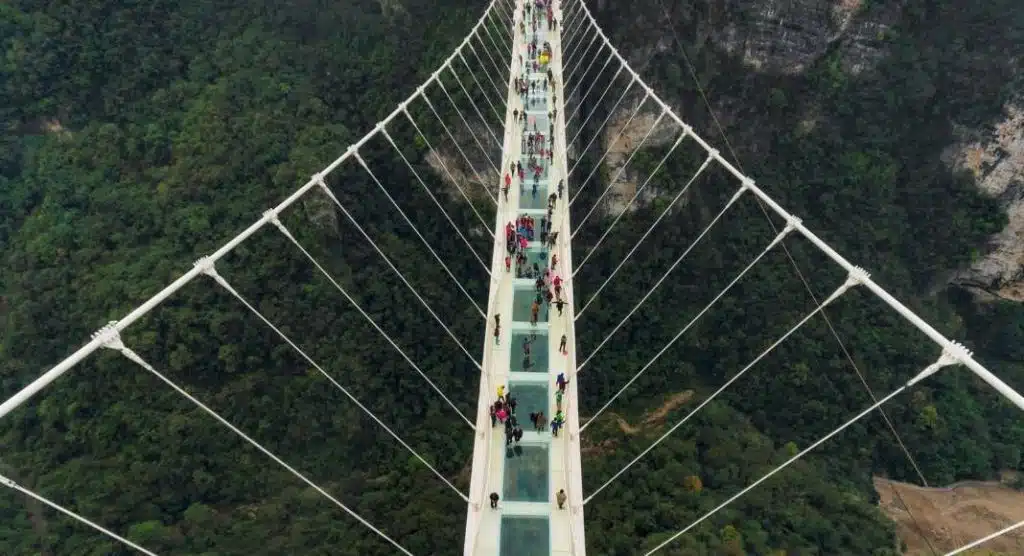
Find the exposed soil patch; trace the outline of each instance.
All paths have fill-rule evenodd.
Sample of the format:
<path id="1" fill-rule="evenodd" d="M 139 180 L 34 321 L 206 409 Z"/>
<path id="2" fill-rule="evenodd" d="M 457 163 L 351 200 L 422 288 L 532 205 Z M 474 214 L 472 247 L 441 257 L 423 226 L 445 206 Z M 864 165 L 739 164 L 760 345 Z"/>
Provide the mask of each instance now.
<path id="1" fill-rule="evenodd" d="M 931 555 L 931 551 L 915 525 L 914 517 L 937 552 L 945 553 L 1024 519 L 1024 494 L 997 482 L 968 481 L 941 488 L 926 488 L 876 477 L 873 481 L 880 498 L 880 507 L 897 525 L 897 534 L 906 543 L 908 555 Z M 1000 554 L 1015 555 L 1024 554 L 1024 531 L 1018 530 L 990 541 L 980 548 Z M 894 486 L 905 503 L 905 507 L 893 491 Z"/>

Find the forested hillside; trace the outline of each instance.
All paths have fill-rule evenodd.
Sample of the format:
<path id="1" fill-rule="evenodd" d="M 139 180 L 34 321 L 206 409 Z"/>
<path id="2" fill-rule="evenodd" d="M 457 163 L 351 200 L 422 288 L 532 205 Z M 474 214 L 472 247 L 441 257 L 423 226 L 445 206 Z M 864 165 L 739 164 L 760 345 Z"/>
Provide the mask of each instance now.
<path id="1" fill-rule="evenodd" d="M 0 150 L 0 395 L 5 398 L 72 351 L 103 323 L 123 315 L 250 223 L 338 155 L 414 90 L 463 38 L 485 6 L 463 0 L 378 2 L 253 1 L 55 2 L 17 0 L 0 5 L 0 121 L 4 122 Z M 757 182 L 946 334 L 966 340 L 1011 384 L 1024 387 L 1016 343 L 1024 318 L 1019 307 L 982 308 L 934 289 L 947 272 L 970 260 L 1005 220 L 997 205 L 939 164 L 952 118 L 968 112 L 979 124 L 995 116 L 1007 83 L 969 64 L 1018 29 L 1019 7 L 945 2 L 987 23 L 970 27 L 965 50 L 946 54 L 952 23 L 909 2 L 892 52 L 875 75 L 852 78 L 833 62 L 785 79 L 758 74 L 687 33 L 706 17 L 699 3 L 663 19 L 656 1 L 596 11 L 626 50 L 653 40 L 640 28 L 681 33 L 643 71 L 711 142 L 720 144 L 675 48 L 687 47 L 712 98 L 727 94 L 734 108 L 727 131 Z M 0 423 L 0 472 L 163 554 L 393 554 L 393 548 L 144 370 L 112 352 L 95 355 Z M 199 278 L 124 334 L 125 342 L 157 368 L 417 554 L 455 554 L 461 551 L 465 503 L 213 279 Z M 589 554 L 631 555 L 659 542 L 871 403 L 824 322 L 814 319 L 587 506 Z M 461 490 L 468 489 L 472 431 L 289 241 L 270 226 L 217 265 L 222 276 Z M 875 507 L 872 472 L 913 481 L 917 476 L 880 418 L 872 416 L 702 525 L 663 554 L 894 554 L 899 548 L 891 525 Z M 773 251 L 584 434 L 584 487 L 597 488 L 814 307 L 785 254 Z M 467 416 L 475 415 L 477 370 L 347 219 L 314 196 L 282 215 L 286 226 Z M 593 414 L 775 236 L 749 197 L 708 236 L 580 376 L 582 415 Z M 1024 433 L 1018 413 L 962 369 L 947 369 L 886 407 L 929 482 L 939 484 L 1020 468 Z M 349 163 L 330 180 L 345 206 L 423 294 L 475 358 L 486 335 L 483 321 L 363 168 Z M 711 219 L 736 187 L 722 171 L 707 174 L 578 322 L 580 354 L 589 354 Z M 828 312 L 871 387 L 885 393 L 938 357 L 936 348 L 871 297 L 854 289 Z M 478 303 L 486 303 L 487 277 L 387 142 L 376 138 L 363 151 L 367 163 Z M 6 489 L 0 493 L 0 554 L 130 554 L 125 548 Z M 588 299 L 703 159 L 684 148 L 654 178 L 654 197 L 625 218 L 576 278 L 577 305 Z M 486 261 L 492 244 L 468 207 L 428 165 L 425 145 L 404 121 L 392 133 Z M 845 277 L 799 239 L 786 242 L 821 300 Z M 592 217 L 573 244 L 581 258 L 611 221 Z M 652 421 L 644 419 L 671 395 L 692 389 L 693 398 Z M 812 131 L 793 124 L 810 104 L 825 116 Z M 422 106 L 411 110 L 429 136 L 444 135 Z M 638 172 L 650 171 L 666 149 L 656 146 L 639 157 Z M 591 187 L 572 214 L 579 221 L 604 187 Z M 489 224 L 489 199 L 473 199 Z"/>

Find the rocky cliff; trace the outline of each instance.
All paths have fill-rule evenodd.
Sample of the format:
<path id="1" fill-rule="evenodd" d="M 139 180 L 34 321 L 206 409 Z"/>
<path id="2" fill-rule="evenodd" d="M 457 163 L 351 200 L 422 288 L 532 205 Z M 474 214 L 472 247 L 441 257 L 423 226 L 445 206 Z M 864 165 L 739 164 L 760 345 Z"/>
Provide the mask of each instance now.
<path id="1" fill-rule="evenodd" d="M 1008 225 L 992 238 L 983 255 L 968 268 L 956 274 L 952 281 L 985 296 L 993 296 L 1024 302 L 1024 106 L 1010 103 L 1005 109 L 1005 118 L 989 129 L 974 129 L 958 126 L 959 143 L 950 147 L 944 157 L 953 169 L 971 172 L 978 186 L 985 194 L 999 199 L 1006 210 L 1009 220 Z"/>

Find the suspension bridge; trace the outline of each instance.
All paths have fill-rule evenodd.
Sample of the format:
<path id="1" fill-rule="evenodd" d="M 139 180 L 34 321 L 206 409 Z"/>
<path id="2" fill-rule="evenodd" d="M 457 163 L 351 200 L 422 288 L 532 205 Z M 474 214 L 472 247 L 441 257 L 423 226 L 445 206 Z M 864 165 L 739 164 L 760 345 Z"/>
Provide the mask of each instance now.
<path id="1" fill-rule="evenodd" d="M 1024 399 L 956 343 L 936 330 L 805 226 L 706 141 L 655 92 L 616 49 L 582 0 L 528 3 L 523 0 L 493 0 L 464 40 L 435 72 L 378 125 L 298 189 L 217 250 L 196 260 L 193 268 L 125 316 L 100 328 L 86 344 L 0 404 L 0 419 L 43 392 L 46 387 L 103 348 L 113 350 L 146 371 L 339 509 L 386 541 L 396 553 L 414 554 L 380 524 L 369 520 L 170 377 L 121 338 L 122 333 L 194 280 L 209 279 L 258 319 L 466 504 L 464 555 L 582 555 L 586 554 L 585 506 L 805 324 L 829 307 L 854 287 L 868 292 L 934 343 L 935 360 L 880 397 L 870 392 L 873 403 L 711 510 L 680 527 L 646 554 L 655 554 L 779 472 L 907 390 L 948 367 L 964 367 L 1022 410 Z M 786 250 L 784 239 L 802 237 L 845 273 L 847 278 L 800 320 L 598 488 L 584 494 L 580 436 L 769 252 Z M 350 303 L 396 353 L 473 431 L 472 472 L 466 493 L 351 392 L 218 270 L 217 262 L 265 228 L 280 234 Z M 768 244 L 699 312 L 584 423 L 579 422 L 578 381 L 586 381 L 595 358 L 733 205 L 749 197 L 785 224 Z M 385 330 L 283 221 L 282 213 L 314 193 L 325 196 L 390 268 L 480 373 L 477 412 L 472 420 Z M 728 202 L 658 280 L 586 356 L 578 359 L 575 324 L 696 180 L 713 167 L 732 177 L 734 191 Z M 353 216 L 329 182 L 341 166 L 362 168 L 480 316 L 484 347 L 479 361 Z M 373 172 L 362 152 L 370 140 L 382 140 L 391 146 L 436 207 L 490 279 L 486 307 L 473 298 Z M 494 242 L 490 262 L 474 248 L 468 236 L 422 178 L 389 129 L 408 121 L 430 150 L 434 148 L 411 113 L 412 106 L 426 106 L 458 153 L 457 163 L 465 166 L 496 210 L 491 223 L 475 207 L 455 170 L 442 160 L 436 170 L 447 178 Z M 704 162 L 584 304 L 574 296 L 573 280 L 674 153 L 683 143 L 700 150 Z M 631 162 L 663 122 L 675 129 L 668 150 L 575 267 L 571 241 L 607 198 Z M 656 117 L 580 222 L 571 223 L 570 208 L 587 186 L 600 182 L 599 172 L 644 106 L 654 106 Z M 513 443 L 491 414 L 501 394 L 517 399 L 519 419 L 529 410 L 565 420 L 559 433 L 536 423 Z M 74 510 L 73 501 L 51 499 L 26 485 L 0 475 L 0 485 L 47 506 L 143 554 L 156 553 Z M 592 168 L 581 166 L 627 98 L 640 99 Z M 958 554 L 1024 526 L 1021 521 L 947 553 Z M 452 131 L 441 116 L 445 99 L 465 131 Z M 613 105 L 601 123 L 587 107 L 607 102 Z M 558 294 L 544 300 L 553 285 Z"/>

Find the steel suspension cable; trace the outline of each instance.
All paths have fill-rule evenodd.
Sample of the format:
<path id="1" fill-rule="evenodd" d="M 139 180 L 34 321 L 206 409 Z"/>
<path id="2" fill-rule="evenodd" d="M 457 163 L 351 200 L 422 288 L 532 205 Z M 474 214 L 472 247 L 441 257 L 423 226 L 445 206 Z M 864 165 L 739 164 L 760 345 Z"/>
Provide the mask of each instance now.
<path id="1" fill-rule="evenodd" d="M 498 176 L 501 176 L 500 172 L 492 160 L 491 155 L 479 140 L 472 127 L 464 117 L 461 111 L 444 85 L 440 78 L 436 82 L 450 103 L 455 109 L 456 113 L 467 129 L 470 135 L 487 162 Z"/>
<path id="2" fill-rule="evenodd" d="M 599 35 L 596 31 L 592 36 L 590 42 L 585 43 L 587 45 L 581 49 L 579 45 L 585 44 L 582 38 L 578 45 L 574 45 L 571 52 L 567 56 L 566 60 L 572 59 L 571 66 L 568 67 L 569 71 L 566 71 L 566 68 L 569 63 L 563 64 L 562 73 L 566 76 L 564 84 L 567 88 L 571 81 L 572 83 L 572 78 L 578 68 L 582 66 L 582 61 L 585 60 L 590 49 L 597 41 Z"/>
<path id="3" fill-rule="evenodd" d="M 815 442 L 810 446 L 797 454 L 767 473 L 756 481 L 728 499 L 693 522 L 682 530 L 676 533 L 647 553 L 645 556 L 653 554 L 730 504 L 774 475 L 833 437 L 900 394 L 915 384 L 937 372 L 941 368 L 959 363 L 956 356 L 943 352 L 939 360 L 927 367 L 909 381 L 864 410 Z"/>
<path id="4" fill-rule="evenodd" d="M 76 366 L 101 347 L 98 340 L 94 338 L 77 348 L 69 355 L 43 372 L 0 404 L 0 418 L 5 417 Z M 188 284 L 201 273 L 194 267 L 162 288 L 122 317 L 116 324 L 119 330 L 125 330 Z M 262 217 L 228 239 L 209 256 L 215 261 L 230 253 L 269 223 Z M 430 104 L 425 94 L 425 89 L 438 79 L 439 70 L 433 74 L 381 121 L 381 126 L 386 125 L 405 111 L 406 106 L 418 97 L 422 97 Z M 310 180 L 294 190 L 277 204 L 275 210 L 283 210 L 295 203 L 317 184 L 314 180 Z M 349 158 L 353 151 L 347 151 L 329 163 L 319 172 L 324 175 L 330 174 Z M 357 148 L 369 142 L 380 131 L 379 127 L 370 130 L 351 145 Z M 477 31 L 495 4 L 495 0 L 491 0 L 490 4 L 478 20 L 470 34 Z M 493 202 L 498 203 L 486 185 L 467 158 L 469 167 Z M 430 107 L 464 157 L 461 148 L 435 110 Z M 460 45 L 440 67 L 450 64 L 455 55 L 464 45 Z M 491 227 L 485 224 L 487 230 Z"/>
<path id="5" fill-rule="evenodd" d="M 388 141 L 399 155 L 410 171 L 456 232 L 466 245 L 469 250 L 479 262 L 489 277 L 491 273 L 490 269 L 464 234 L 432 192 L 390 135 L 386 129 L 382 129 L 382 134 Z"/>
<path id="6" fill-rule="evenodd" d="M 491 181 L 483 179 L 475 168 L 472 163 L 431 102 L 424 92 L 421 96 L 427 105 L 438 120 L 442 127 L 457 149 L 470 169 L 476 177 L 482 188 L 497 207 L 497 200 L 491 192 L 490 187 Z M 485 222 L 485 228 L 490 228 Z"/>
<path id="7" fill-rule="evenodd" d="M 636 82 L 634 78 L 630 82 L 625 88 L 617 101 L 609 111 L 603 123 L 599 126 L 599 130 L 603 130 L 615 114 L 618 107 L 626 97 L 628 93 Z M 591 139 L 581 151 L 575 162 L 565 176 L 570 178 L 575 169 L 584 158 L 584 154 L 589 152 L 591 146 L 594 142 L 600 136 L 600 132 L 593 134 Z M 647 95 L 645 94 L 631 116 L 627 121 L 627 125 L 621 129 L 626 129 L 647 99 Z M 567 142 L 567 144 L 574 144 L 575 136 L 572 141 Z M 620 139 L 623 132 L 620 129 Z M 611 144 L 617 143 L 617 139 Z"/>
<path id="8" fill-rule="evenodd" d="M 452 65 L 449 65 L 448 68 L 466 97 L 474 111 L 478 116 L 483 124 L 485 130 L 489 133 L 496 144 L 500 146 L 502 143 L 491 128 L 489 123 L 480 110 L 468 90 L 465 86 Z"/>
<path id="9" fill-rule="evenodd" d="M 476 77 L 475 73 L 463 54 L 460 51 L 459 57 L 465 67 L 467 72 L 470 76 L 477 87 L 480 91 L 481 95 L 489 106 L 499 122 L 502 122 L 502 116 L 494 103 L 493 103 L 487 90 Z M 484 72 L 490 80 L 489 74 L 484 68 Z M 491 81 L 492 88 L 494 86 L 493 81 Z M 505 109 L 504 104 L 501 109 Z"/>
<path id="10" fill-rule="evenodd" d="M 320 177 L 320 186 L 363 236 L 366 241 L 371 245 L 421 302 L 440 323 L 441 321 L 414 288 L 369 235 L 365 230 L 347 210 L 326 184 Z M 392 203 L 439 263 L 460 290 L 481 315 L 486 319 L 486 315 L 468 292 L 450 270 L 412 223 L 392 198 Z M 389 194 L 362 159 L 358 152 L 355 156 L 362 166 L 370 175 L 373 180 L 385 193 L 390 198 Z"/>
<path id="11" fill-rule="evenodd" d="M 588 502 L 601 491 L 612 483 L 680 427 L 686 423 L 704 407 L 711 402 L 748 371 L 811 319 L 848 290 L 860 283 L 859 278 L 851 275 L 833 294 L 789 329 L 785 334 L 766 348 L 753 360 L 704 400 L 681 420 L 664 433 L 648 447 L 602 485 L 587 497 L 584 503 Z"/>
<path id="12" fill-rule="evenodd" d="M 484 94 L 500 122 L 502 120 L 501 111 L 502 110 L 507 110 L 507 105 L 501 96 L 501 88 L 492 80 L 491 73 L 485 66 L 485 63 L 479 56 L 471 41 L 468 45 L 474 56 L 484 73 L 493 90 L 498 96 L 498 105 L 502 106 L 500 111 L 496 109 L 496 105 L 492 103 L 489 94 Z M 476 77 L 464 56 L 462 56 L 463 62 L 467 67 L 476 82 Z M 482 87 L 478 81 L 478 87 Z"/>
<path id="13" fill-rule="evenodd" d="M 272 330 L 308 363 L 315 368 L 339 390 L 343 393 L 367 415 L 379 425 L 414 456 L 464 500 L 468 502 L 468 498 L 446 478 L 369 409 L 327 372 L 286 334 L 282 331 L 255 307 L 224 278 L 217 272 L 215 267 L 209 259 L 203 258 L 196 262 L 202 269 L 203 273 L 212 278 Z M 461 412 L 456 407 L 456 412 L 465 419 Z M 474 425 L 469 421 L 469 426 L 475 429 Z"/>
<path id="14" fill-rule="evenodd" d="M 573 85 L 571 90 L 564 95 L 566 99 L 571 98 L 583 82 L 599 56 L 606 44 L 599 42 L 598 48 L 593 55 L 589 56 L 590 60 L 585 69 L 577 76 L 577 82 Z M 567 86 L 572 81 L 575 74 L 575 70 L 582 66 L 582 63 L 588 56 L 583 56 L 578 63 L 569 73 L 565 83 Z M 611 56 L 606 61 L 605 66 L 610 62 Z M 589 45 L 585 53 L 589 52 Z M 565 119 L 568 123 L 569 118 Z M 594 38 L 596 41 L 597 35 Z M 593 87 L 593 82 L 590 86 Z"/>
<path id="15" fill-rule="evenodd" d="M 155 553 L 143 547 L 76 513 L 25 487 L 6 477 L 0 475 L 0 484 L 42 503 L 103 534 L 122 543 L 127 546 L 149 556 L 158 556 Z"/>
<path id="16" fill-rule="evenodd" d="M 487 316 L 480 307 L 469 293 L 449 267 L 448 268 L 444 261 L 430 245 L 430 244 L 413 222 L 398 205 L 387 189 L 379 180 L 365 160 L 362 160 L 362 156 L 356 153 L 355 159 L 370 176 L 388 199 L 401 216 L 402 219 L 412 228 L 416 235 L 441 267 L 444 271 L 452 280 L 463 294 L 482 316 L 486 318 Z M 377 244 L 367 236 L 368 241 L 373 244 L 376 250 Z M 360 229 L 363 227 L 355 225 Z"/>
<path id="17" fill-rule="evenodd" d="M 104 347 L 118 351 L 127 358 L 152 374 L 219 422 L 254 447 L 270 458 L 372 531 L 395 547 L 404 554 L 412 556 L 410 552 L 375 526 L 283 460 L 184 389 L 161 373 L 132 350 L 123 344 L 115 329 L 107 342 Z M 227 283 L 215 273 L 212 262 L 204 272 L 214 277 L 222 286 Z M 207 264 L 208 260 L 201 259 L 196 264 Z M 237 292 L 232 292 L 241 299 Z M 229 291 L 233 291 L 228 284 Z"/>
<path id="18" fill-rule="evenodd" d="M 604 161 L 618 142 L 621 140 L 640 111 L 648 96 L 645 96 L 643 100 L 636 106 L 624 125 L 620 129 L 618 134 L 614 140 L 608 143 L 608 146 L 591 171 L 581 184 L 575 188 L 575 192 L 569 201 L 570 208 L 601 167 Z M 581 152 L 576 162 L 570 171 L 570 175 L 584 158 L 585 153 L 589 150 L 589 143 L 587 149 Z M 661 121 L 664 116 L 664 110 L 659 116 L 656 123 Z M 599 134 L 595 134 L 591 139 L 591 143 L 597 138 Z"/>
<path id="19" fill-rule="evenodd" d="M 381 328 L 377 323 L 317 260 L 293 235 L 275 214 L 271 221 L 285 237 L 295 245 L 306 257 L 332 284 L 373 327 L 402 357 L 449 405 L 471 428 L 475 428 L 473 424 L 436 384 L 431 380 L 386 331 Z M 449 334 L 458 344 L 481 373 L 483 370 L 479 363 L 475 361 L 445 325 L 441 323 Z"/>
<path id="20" fill-rule="evenodd" d="M 993 539 L 1011 532 L 1024 526 L 1024 520 L 1023 520 L 970 543 L 952 551 L 946 553 L 944 556 L 955 556 L 973 548 L 975 548 Z"/>
<path id="21" fill-rule="evenodd" d="M 691 62 L 684 49 L 673 24 L 670 29 L 683 59 L 703 101 L 732 158 L 741 172 L 743 172 L 742 164 L 712 106 Z M 824 315 L 826 325 L 872 400 L 877 402 L 877 398 L 834 326 L 830 318 Z M 900 436 L 885 409 L 879 406 L 879 412 L 894 438 L 924 486 L 930 486 L 919 466 Z M 817 297 L 792 254 L 787 247 L 783 246 L 784 253 L 812 300 L 817 304 Z M 777 228 L 762 200 L 758 199 L 758 206 L 774 232 Z M 918 533 L 924 539 L 933 555 L 937 552 L 919 525 Z M 667 17 L 668 13 L 664 3 L 658 0 L 663 12 Z M 894 486 L 897 497 L 902 498 Z"/>
<path id="22" fill-rule="evenodd" d="M 602 94 L 594 104 L 596 106 L 600 106 L 602 101 L 605 97 L 613 84 L 625 68 L 620 63 L 620 66 L 609 82 Z M 576 132 L 568 143 L 573 145 L 576 139 L 596 112 L 596 110 L 591 110 L 582 123 L 580 123 Z M 578 110 L 586 98 L 586 94 L 580 101 L 576 108 Z M 627 90 L 632 87 L 634 80 L 631 79 L 626 88 Z M 574 114 L 570 116 L 570 121 L 575 115 L 575 110 Z M 568 127 L 569 122 L 565 123 Z M 599 131 L 595 133 L 600 133 L 600 129 Z"/>
<path id="23" fill-rule="evenodd" d="M 409 121 L 414 127 L 421 138 L 423 139 L 426 146 L 430 151 L 437 153 L 437 159 L 442 168 L 449 179 L 455 186 L 480 222 L 484 230 L 488 230 L 487 235 L 492 236 L 489 225 L 484 220 L 455 177 L 448 168 L 447 164 L 444 161 L 444 157 L 440 155 L 439 151 L 435 150 L 426 136 L 412 117 L 405 109 L 404 114 Z"/>
<path id="24" fill-rule="evenodd" d="M 467 44 L 469 44 L 475 51 L 475 47 L 473 47 L 473 38 L 480 42 L 481 48 L 485 53 L 486 56 L 489 60 L 495 71 L 500 71 L 501 66 L 497 62 L 491 54 L 486 44 L 478 32 L 474 37 L 471 37 Z M 501 95 L 500 90 L 499 92 L 499 98 Z M 489 70 L 487 73 L 490 74 Z"/>
<path id="25" fill-rule="evenodd" d="M 637 189 L 630 201 L 622 208 L 611 224 L 604 232 L 595 244 L 579 264 L 575 266 L 574 276 L 587 261 L 597 250 L 603 241 L 648 185 L 674 151 L 690 133 L 684 130 L 660 161 L 653 171 L 649 175 L 641 187 Z M 693 182 L 692 177 L 685 188 L 684 186 L 683 193 L 688 187 L 689 183 Z M 707 160 L 707 165 L 713 159 L 709 157 Z M 669 206 L 673 206 L 675 202 L 675 198 Z M 698 176 L 703 170 L 704 166 L 698 172 Z"/>
<path id="26" fill-rule="evenodd" d="M 588 306 L 592 303 L 630 258 L 643 242 L 651 233 L 657 225 L 675 204 L 710 164 L 714 159 L 709 156 L 694 175 L 666 207 L 655 221 L 648 229 L 643 236 L 639 239 L 597 290 L 584 305 L 582 309 L 576 312 L 574 320 L 578 319 Z M 579 272 L 579 268 L 575 268 L 573 277 Z"/>
<path id="27" fill-rule="evenodd" d="M 653 357 L 580 428 L 581 432 L 596 419 L 630 386 L 658 360 L 686 332 L 705 314 L 766 255 L 787 236 L 794 227 L 788 225 L 783 231 L 776 235 L 772 242 L 765 247 L 748 265 L 695 316 L 671 339 L 667 342 L 659 352 Z M 582 368 L 581 364 L 578 368 Z"/>
<path id="28" fill-rule="evenodd" d="M 494 35 L 491 30 L 491 25 L 485 25 L 483 26 L 485 33 L 492 44 L 495 48 L 496 52 L 500 52 L 502 49 L 498 45 L 498 41 L 494 40 Z M 507 50 L 511 55 L 511 47 L 508 45 L 503 43 L 505 47 L 504 50 Z M 501 55 L 499 53 L 499 58 Z"/>
<path id="29" fill-rule="evenodd" d="M 646 142 L 665 116 L 663 111 L 649 129 L 641 141 L 632 151 L 627 159 L 619 169 L 615 176 L 609 183 L 588 212 L 580 221 L 575 230 L 572 231 L 570 239 L 574 238 L 580 229 L 599 206 L 601 202 L 612 188 L 618 181 L 630 163 Z M 610 147 L 605 156 L 610 152 Z M 627 129 L 623 128 L 622 133 Z M 601 158 L 603 163 L 604 157 Z"/>
<path id="30" fill-rule="evenodd" d="M 567 53 L 563 61 L 567 61 L 575 57 L 575 55 L 580 53 L 579 50 L 580 45 L 583 44 L 584 40 L 588 33 L 595 26 L 591 25 L 583 25 L 585 18 L 580 18 L 580 25 L 577 25 L 573 32 L 573 35 L 570 39 L 568 44 L 564 45 L 563 50 Z M 596 40 L 597 33 L 595 32 L 591 40 Z"/>

